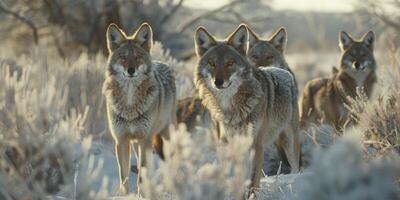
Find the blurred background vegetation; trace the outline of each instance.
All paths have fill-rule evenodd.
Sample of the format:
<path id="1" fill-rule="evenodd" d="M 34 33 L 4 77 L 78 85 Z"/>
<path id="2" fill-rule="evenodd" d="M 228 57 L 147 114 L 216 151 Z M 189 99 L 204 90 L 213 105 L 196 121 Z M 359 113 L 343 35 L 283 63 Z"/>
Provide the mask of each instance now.
<path id="1" fill-rule="evenodd" d="M 192 38 L 195 28 L 199 25 L 204 25 L 212 32 L 222 36 L 228 33 L 241 22 L 247 23 L 259 33 L 265 33 L 272 32 L 280 26 L 287 26 L 289 42 L 288 52 L 323 51 L 337 51 L 338 31 L 345 30 L 358 36 L 371 28 L 386 42 L 400 41 L 397 34 L 400 30 L 400 0 L 360 0 L 332 2 L 332 8 L 328 10 L 319 9 L 318 4 L 308 9 L 290 9 L 296 6 L 291 4 L 311 4 L 315 1 L 283 1 L 287 3 L 279 7 L 279 1 L 269 0 L 224 0 L 216 2 L 210 1 L 184 0 L 42 0 L 1 0 L 0 5 L 0 34 L 2 35 L 1 46 L 6 46 L 19 53 L 28 53 L 30 44 L 43 44 L 54 49 L 60 56 L 78 55 L 83 52 L 94 54 L 100 52 L 105 53 L 105 30 L 109 23 L 116 23 L 131 33 L 144 21 L 150 22 L 153 28 L 155 40 L 160 41 L 165 48 L 169 49 L 174 57 L 186 60 L 191 58 L 194 54 Z M 344 4 L 347 9 L 339 7 L 335 10 L 337 4 Z M 330 3 L 328 0 L 321 3 Z"/>

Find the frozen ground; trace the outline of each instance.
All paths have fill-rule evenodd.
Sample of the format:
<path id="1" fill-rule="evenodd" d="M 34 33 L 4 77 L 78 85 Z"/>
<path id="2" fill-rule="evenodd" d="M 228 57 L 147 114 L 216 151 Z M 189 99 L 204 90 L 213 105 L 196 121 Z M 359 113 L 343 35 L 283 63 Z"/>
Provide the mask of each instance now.
<path id="1" fill-rule="evenodd" d="M 92 171 L 98 168 L 99 170 L 97 174 L 98 178 L 96 181 L 91 182 L 91 189 L 96 192 L 100 191 L 105 192 L 104 189 L 108 192 L 110 198 L 123 198 L 119 193 L 118 189 L 119 185 L 117 162 L 113 150 L 113 146 L 112 142 L 108 142 L 94 141 L 90 150 L 89 151 L 89 160 L 84 160 L 81 164 L 81 168 L 77 175 L 77 187 L 79 187 L 79 180 L 82 180 L 79 174 L 91 173 L 86 170 Z M 257 198 L 264 199 L 282 199 L 288 195 L 295 194 L 301 182 L 297 181 L 299 178 L 306 175 L 303 173 L 300 174 L 293 174 L 264 177 L 261 181 L 261 188 L 257 190 Z M 136 185 L 137 173 L 131 172 L 129 180 L 132 196 L 136 193 Z M 134 155 L 132 155 L 132 166 L 136 166 L 136 160 Z M 156 162 L 161 162 L 161 159 L 156 158 Z"/>

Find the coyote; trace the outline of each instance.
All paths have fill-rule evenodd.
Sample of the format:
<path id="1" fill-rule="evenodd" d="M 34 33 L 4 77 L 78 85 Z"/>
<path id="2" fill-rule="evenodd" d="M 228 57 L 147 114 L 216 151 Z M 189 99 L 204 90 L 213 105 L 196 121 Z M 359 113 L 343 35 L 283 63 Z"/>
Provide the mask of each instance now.
<path id="1" fill-rule="evenodd" d="M 339 44 L 341 51 L 341 56 L 339 69 L 333 67 L 331 77 L 313 79 L 306 84 L 301 101 L 301 107 L 300 116 L 301 126 L 305 127 L 308 122 L 314 122 L 321 121 L 333 125 L 338 131 L 347 123 L 349 114 L 345 107 L 348 102 L 347 97 L 356 97 L 356 87 L 363 88 L 367 96 L 370 97 L 374 85 L 376 81 L 376 64 L 373 53 L 374 39 L 374 33 L 371 31 L 365 33 L 361 40 L 354 40 L 350 35 L 341 30 L 339 37 Z"/>
<path id="2" fill-rule="evenodd" d="M 199 27 L 195 33 L 195 39 L 196 53 L 199 59 L 195 74 L 195 84 L 203 104 L 209 111 L 216 130 L 216 138 L 226 140 L 235 134 L 251 134 L 254 139 L 253 147 L 255 151 L 250 188 L 255 188 L 259 186 L 264 156 L 264 145 L 275 141 L 281 132 L 286 129 L 284 149 L 292 168 L 293 173 L 299 170 L 299 150 L 297 130 L 298 119 L 297 112 L 297 95 L 293 78 L 288 71 L 273 67 L 265 68 L 257 68 L 249 63 L 246 57 L 248 46 L 248 32 L 245 24 L 241 24 L 233 33 L 224 40 L 217 40 L 203 27 Z"/>
<path id="3" fill-rule="evenodd" d="M 287 63 L 284 54 L 287 42 L 287 33 L 286 28 L 282 27 L 278 29 L 267 39 L 263 39 L 258 35 L 251 29 L 247 26 L 249 33 L 249 47 L 247 56 L 250 62 L 257 67 L 277 67 L 286 70 L 291 73 L 293 77 L 295 85 L 296 92 L 298 95 L 298 88 L 296 79 L 295 75 Z M 282 145 L 284 142 L 283 138 L 279 137 L 275 144 L 277 148 L 278 153 L 282 160 L 284 165 L 288 165 L 288 161 L 284 154 Z M 296 115 L 299 115 L 297 108 L 296 110 Z"/>
<path id="4" fill-rule="evenodd" d="M 138 164 L 138 194 L 141 180 L 141 168 L 144 167 L 146 160 L 146 152 L 151 148 L 153 143 L 155 149 L 163 159 L 162 148 L 162 137 L 167 139 L 169 135 L 168 131 L 170 123 L 174 124 L 176 119 L 175 115 L 176 109 L 176 95 L 175 80 L 172 72 L 167 65 L 151 60 L 150 52 L 152 45 L 152 30 L 149 24 L 143 23 L 136 32 L 132 36 L 128 36 L 116 24 L 110 24 L 107 30 L 107 45 L 109 50 L 108 67 L 106 71 L 105 80 L 103 87 L 103 92 L 106 96 L 108 119 L 110 130 L 115 143 L 115 151 L 119 168 L 121 189 L 124 194 L 129 193 L 129 187 L 128 180 L 130 169 L 131 141 L 133 143 Z"/>

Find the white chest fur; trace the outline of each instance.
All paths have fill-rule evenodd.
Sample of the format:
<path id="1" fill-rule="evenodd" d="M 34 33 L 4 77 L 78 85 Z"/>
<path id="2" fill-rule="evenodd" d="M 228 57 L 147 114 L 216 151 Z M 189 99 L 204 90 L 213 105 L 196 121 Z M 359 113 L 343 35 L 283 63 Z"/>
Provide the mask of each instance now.
<path id="1" fill-rule="evenodd" d="M 125 101 L 126 99 L 126 103 L 127 105 L 131 105 L 133 104 L 134 98 L 137 88 L 134 82 L 132 81 L 126 81 L 123 86 L 123 91 L 125 94 L 126 97 Z"/>
<path id="2" fill-rule="evenodd" d="M 218 101 L 220 108 L 224 111 L 228 111 L 232 109 L 234 105 L 233 106 L 232 101 L 238 91 L 238 87 L 240 86 L 240 82 L 234 79 L 232 80 L 231 81 L 231 85 L 227 88 L 221 90 L 217 90 L 216 93 L 216 97 Z M 231 76 L 234 77 L 236 76 Z"/>

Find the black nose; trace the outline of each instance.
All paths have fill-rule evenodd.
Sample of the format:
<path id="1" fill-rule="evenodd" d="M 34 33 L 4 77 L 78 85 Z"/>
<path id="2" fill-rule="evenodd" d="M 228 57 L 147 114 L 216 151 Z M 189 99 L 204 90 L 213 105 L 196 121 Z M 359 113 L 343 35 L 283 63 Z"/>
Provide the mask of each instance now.
<path id="1" fill-rule="evenodd" d="M 223 79 L 216 78 L 214 82 L 215 86 L 219 89 L 221 88 L 224 82 Z"/>
<path id="2" fill-rule="evenodd" d="M 135 68 L 131 67 L 129 68 L 128 68 L 127 72 L 129 73 L 127 74 L 133 75 L 135 72 Z"/>
<path id="3" fill-rule="evenodd" d="M 360 67 L 360 63 L 356 61 L 355 63 L 354 61 L 354 65 L 355 69 L 359 69 Z"/>

